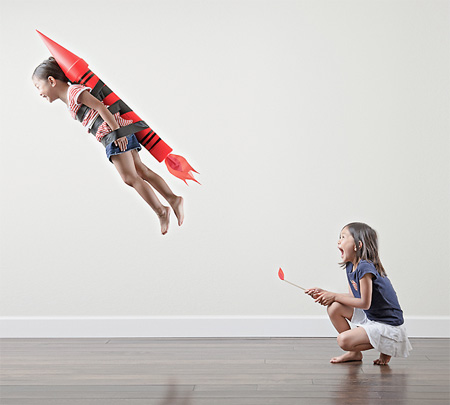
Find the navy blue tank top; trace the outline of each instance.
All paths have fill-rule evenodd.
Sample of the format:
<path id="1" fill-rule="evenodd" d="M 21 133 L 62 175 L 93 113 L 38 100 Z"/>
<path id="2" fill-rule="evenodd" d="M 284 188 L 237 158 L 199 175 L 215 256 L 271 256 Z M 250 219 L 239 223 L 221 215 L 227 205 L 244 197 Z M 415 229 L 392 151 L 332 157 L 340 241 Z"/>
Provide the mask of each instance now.
<path id="1" fill-rule="evenodd" d="M 362 259 L 353 273 L 353 264 L 349 262 L 346 266 L 347 277 L 351 289 L 355 298 L 361 298 L 360 289 L 360 279 L 368 273 L 373 274 L 372 283 L 372 297 L 370 309 L 364 311 L 369 320 L 375 321 L 395 326 L 404 324 L 403 314 L 398 301 L 397 295 L 388 277 L 382 277 L 378 272 L 373 264 Z"/>

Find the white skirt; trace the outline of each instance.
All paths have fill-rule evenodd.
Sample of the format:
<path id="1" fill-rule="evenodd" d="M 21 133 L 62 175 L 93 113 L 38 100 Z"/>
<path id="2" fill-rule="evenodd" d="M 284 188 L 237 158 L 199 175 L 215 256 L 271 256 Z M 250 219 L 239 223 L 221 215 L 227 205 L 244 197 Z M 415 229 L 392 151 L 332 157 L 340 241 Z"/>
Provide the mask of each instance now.
<path id="1" fill-rule="evenodd" d="M 409 353 L 412 349 L 412 347 L 409 341 L 404 324 L 399 326 L 395 326 L 373 321 L 368 319 L 363 309 L 355 308 L 351 322 L 353 324 L 364 328 L 369 338 L 371 344 L 378 352 L 394 357 L 408 357 Z"/>

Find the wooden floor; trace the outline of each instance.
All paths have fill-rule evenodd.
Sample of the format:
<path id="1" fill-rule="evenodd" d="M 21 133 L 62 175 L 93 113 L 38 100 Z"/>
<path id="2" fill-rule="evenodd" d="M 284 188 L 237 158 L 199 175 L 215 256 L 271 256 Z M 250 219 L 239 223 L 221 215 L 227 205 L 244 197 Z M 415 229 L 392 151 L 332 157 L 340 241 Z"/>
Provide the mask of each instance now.
<path id="1" fill-rule="evenodd" d="M 377 354 L 374 350 L 366 352 L 363 362 L 330 365 L 329 358 L 341 352 L 334 339 L 288 338 L 230 339 L 178 339 L 126 338 L 118 339 L 0 339 L 1 370 L 0 405 L 119 405 L 236 405 L 361 404 L 449 404 L 450 361 L 450 339 L 411 339 L 414 351 L 408 359 L 394 358 L 389 366 L 382 367 L 371 365 Z"/>

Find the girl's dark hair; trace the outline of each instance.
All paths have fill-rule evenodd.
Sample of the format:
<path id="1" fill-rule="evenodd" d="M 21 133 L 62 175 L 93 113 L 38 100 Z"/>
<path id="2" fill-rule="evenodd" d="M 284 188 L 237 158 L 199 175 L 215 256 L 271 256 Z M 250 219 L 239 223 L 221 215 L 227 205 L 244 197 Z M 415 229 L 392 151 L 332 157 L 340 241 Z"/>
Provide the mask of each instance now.
<path id="1" fill-rule="evenodd" d="M 356 257 L 357 261 L 361 260 L 365 260 L 372 263 L 375 267 L 380 275 L 384 277 L 387 275 L 379 258 L 378 251 L 378 237 L 376 231 L 366 224 L 358 222 L 354 222 L 347 225 L 342 229 L 347 228 L 354 239 L 356 247 Z M 346 263 L 341 263 L 341 266 L 345 267 Z"/>
<path id="2" fill-rule="evenodd" d="M 51 76 L 58 80 L 68 83 L 69 81 L 65 74 L 56 61 L 54 57 L 49 57 L 37 67 L 33 73 L 32 77 L 36 77 L 42 80 L 47 80 Z"/>

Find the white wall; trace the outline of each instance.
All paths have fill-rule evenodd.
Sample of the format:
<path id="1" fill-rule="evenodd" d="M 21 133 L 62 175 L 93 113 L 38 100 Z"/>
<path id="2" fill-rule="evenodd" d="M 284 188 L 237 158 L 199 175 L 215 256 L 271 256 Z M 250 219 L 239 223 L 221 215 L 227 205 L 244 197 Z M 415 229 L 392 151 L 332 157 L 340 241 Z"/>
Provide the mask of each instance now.
<path id="1" fill-rule="evenodd" d="M 382 260 L 397 291 L 406 317 L 446 317 L 450 316 L 449 287 L 449 53 L 448 1 L 247 1 L 130 1 L 124 10 L 118 0 L 71 1 L 16 1 L 0 1 L 1 67 L 1 252 L 0 317 L 133 317 L 234 316 L 257 317 L 323 316 L 325 310 L 294 288 L 278 280 L 277 269 L 282 265 L 288 280 L 307 287 L 317 286 L 338 291 L 347 291 L 345 274 L 338 266 L 337 236 L 342 226 L 354 220 L 370 223 L 379 233 Z M 40 98 L 29 77 L 36 66 L 50 54 L 34 30 L 38 29 L 79 56 L 180 154 L 200 172 L 200 183 L 186 187 L 144 150 L 141 159 L 166 179 L 175 192 L 186 197 L 186 223 L 178 229 L 174 215 L 168 236 L 160 236 L 158 219 L 134 191 L 123 184 L 102 148 L 57 102 L 51 105 Z"/>

